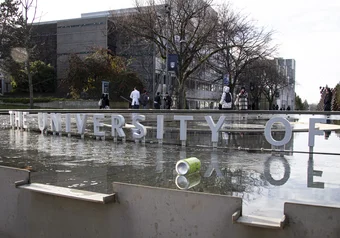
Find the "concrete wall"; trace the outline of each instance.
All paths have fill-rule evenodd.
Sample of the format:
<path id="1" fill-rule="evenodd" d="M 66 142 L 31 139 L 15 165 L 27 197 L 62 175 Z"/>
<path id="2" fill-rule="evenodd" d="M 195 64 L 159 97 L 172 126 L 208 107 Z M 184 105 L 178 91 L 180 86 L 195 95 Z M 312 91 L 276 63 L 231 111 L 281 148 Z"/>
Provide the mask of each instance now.
<path id="1" fill-rule="evenodd" d="M 327 237 L 340 237 L 340 208 L 329 207 L 321 206 L 315 206 L 300 204 L 289 203 L 285 203 L 284 210 L 289 219 L 288 224 L 286 231 L 287 237 Z"/>
<path id="2" fill-rule="evenodd" d="M 285 213 L 288 218 L 288 225 L 282 230 L 276 230 L 252 227 L 241 224 L 233 224 L 231 220 L 232 214 L 236 211 L 242 209 L 242 202 L 240 198 L 217 195 L 147 187 L 117 183 L 113 183 L 113 188 L 117 195 L 116 203 L 101 204 L 39 193 L 16 188 L 14 184 L 17 180 L 29 180 L 29 171 L 0 167 L 0 237 L 35 237 L 47 237 L 51 238 L 58 237 L 130 237 L 200 237 L 204 238 L 211 237 L 229 237 L 240 238 L 250 237 L 254 238 L 259 237 L 263 238 L 276 237 L 340 237 L 340 221 L 336 218 L 340 217 L 340 209 L 316 206 L 302 205 L 289 203 L 285 204 Z"/>
<path id="3" fill-rule="evenodd" d="M 30 204 L 31 198 L 30 194 L 25 194 L 14 186 L 16 181 L 25 180 L 29 180 L 29 171 L 14 169 L 0 166 L 0 208 L 1 212 L 0 217 L 0 237 L 6 238 L 9 237 L 28 237 L 24 235 L 28 229 L 27 225 L 29 204 Z"/>

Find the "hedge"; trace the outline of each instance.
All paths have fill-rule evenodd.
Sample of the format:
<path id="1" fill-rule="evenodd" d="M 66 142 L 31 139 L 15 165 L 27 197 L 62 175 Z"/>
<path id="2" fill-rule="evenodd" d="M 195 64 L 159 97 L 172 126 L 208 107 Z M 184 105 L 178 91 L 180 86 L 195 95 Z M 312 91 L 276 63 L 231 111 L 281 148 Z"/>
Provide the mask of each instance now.
<path id="1" fill-rule="evenodd" d="M 1 98 L 0 101 L 1 99 L 3 103 L 14 103 L 29 104 L 30 102 L 30 98 Z M 66 99 L 64 98 L 57 98 L 47 97 L 43 97 L 41 98 L 34 98 L 33 101 L 35 103 L 45 103 L 53 101 L 63 101 Z"/>

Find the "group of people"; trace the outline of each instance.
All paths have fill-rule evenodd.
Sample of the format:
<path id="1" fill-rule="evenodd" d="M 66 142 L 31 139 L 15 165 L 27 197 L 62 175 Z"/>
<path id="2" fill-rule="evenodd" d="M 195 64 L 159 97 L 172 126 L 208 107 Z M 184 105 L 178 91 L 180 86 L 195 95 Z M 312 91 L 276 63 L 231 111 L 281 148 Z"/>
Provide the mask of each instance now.
<path id="1" fill-rule="evenodd" d="M 102 94 L 102 95 L 98 103 L 99 109 L 109 109 L 110 107 L 110 103 L 109 99 L 108 94 Z"/>
<path id="2" fill-rule="evenodd" d="M 148 109 L 150 99 L 148 95 L 146 90 L 144 90 L 142 95 L 139 94 L 141 93 L 137 90 L 136 86 L 132 92 L 131 91 L 130 97 L 132 101 L 131 102 L 131 107 L 134 109 L 139 109 L 141 105 L 143 109 Z M 164 99 L 165 107 L 163 108 L 167 109 L 170 109 L 173 103 L 172 99 L 168 92 L 166 92 Z M 154 99 L 154 108 L 156 109 L 160 109 L 162 104 L 161 95 L 160 97 L 160 92 L 157 92 L 157 93 Z"/>
<path id="3" fill-rule="evenodd" d="M 165 103 L 164 108 L 166 109 L 170 109 L 173 103 L 172 99 L 168 92 L 166 92 L 164 99 L 163 97 L 164 101 L 164 105 Z M 162 104 L 161 95 L 160 97 L 160 92 L 157 92 L 157 93 L 154 99 L 154 108 L 156 109 L 160 109 Z"/>
<path id="4" fill-rule="evenodd" d="M 144 90 L 142 96 L 135 86 L 130 95 L 131 101 L 131 107 L 134 109 L 139 109 L 141 105 L 142 109 L 148 109 L 150 98 L 148 95 L 146 90 Z M 219 105 L 219 110 L 232 110 L 233 106 L 233 97 L 228 86 L 224 86 L 223 91 Z M 240 110 L 248 110 L 248 94 L 243 86 L 240 91 L 236 96 L 234 103 L 235 107 Z M 332 92 L 330 88 L 327 87 L 320 91 L 322 93 L 323 90 L 326 90 L 326 94 L 324 98 L 324 111 L 331 111 L 332 96 Z M 102 95 L 98 103 L 99 109 L 110 109 L 110 104 L 108 94 L 102 94 Z M 173 101 L 171 97 L 167 91 L 163 99 L 164 103 L 164 109 L 169 109 L 173 106 Z M 153 105 L 155 109 L 160 109 L 162 105 L 162 99 L 159 91 L 156 95 L 153 101 Z M 273 105 L 272 110 L 278 110 L 278 105 Z M 279 110 L 291 110 L 290 109 L 290 105 L 286 108 L 284 107 Z"/>
<path id="5" fill-rule="evenodd" d="M 223 89 L 223 94 L 222 94 L 220 102 L 219 102 L 221 111 L 222 110 L 232 110 L 233 102 L 232 94 L 230 93 L 230 89 L 228 86 L 224 86 Z M 248 108 L 248 94 L 245 89 L 245 87 L 242 87 L 240 91 L 236 96 L 236 98 L 234 102 L 234 105 L 240 110 L 247 110 Z"/>
<path id="6" fill-rule="evenodd" d="M 283 111 L 285 110 L 290 111 L 291 109 L 289 105 L 287 107 L 284 105 L 280 108 L 279 109 L 279 105 L 276 104 L 276 106 L 274 103 L 271 109 L 272 110 L 282 110 L 280 111 L 284 110 Z"/>

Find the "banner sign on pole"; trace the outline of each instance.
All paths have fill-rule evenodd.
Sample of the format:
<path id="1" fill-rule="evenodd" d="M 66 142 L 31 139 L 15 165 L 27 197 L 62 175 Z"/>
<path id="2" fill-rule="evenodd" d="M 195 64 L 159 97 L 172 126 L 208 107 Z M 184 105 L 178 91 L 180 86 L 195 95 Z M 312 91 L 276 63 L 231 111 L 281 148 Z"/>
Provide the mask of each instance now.
<path id="1" fill-rule="evenodd" d="M 224 85 L 229 85 L 229 78 L 228 74 L 225 74 L 223 79 Z"/>
<path id="2" fill-rule="evenodd" d="M 102 81 L 102 94 L 108 94 L 109 96 L 109 82 L 107 81 Z"/>
<path id="3" fill-rule="evenodd" d="M 169 54 L 168 57 L 169 57 L 168 62 L 168 71 L 170 71 L 177 72 L 178 62 L 178 55 L 176 54 Z"/>

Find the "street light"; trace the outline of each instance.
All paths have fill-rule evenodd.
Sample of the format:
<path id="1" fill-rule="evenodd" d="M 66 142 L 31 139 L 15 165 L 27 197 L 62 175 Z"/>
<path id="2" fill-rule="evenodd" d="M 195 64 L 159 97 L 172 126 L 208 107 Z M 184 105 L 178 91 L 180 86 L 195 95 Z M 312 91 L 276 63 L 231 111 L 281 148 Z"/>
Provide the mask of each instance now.
<path id="1" fill-rule="evenodd" d="M 165 45 L 166 49 L 165 56 L 166 57 L 165 62 L 165 78 L 166 90 L 168 90 L 169 81 L 168 76 L 168 50 L 169 44 L 168 35 L 169 37 L 168 30 L 168 23 L 170 19 L 170 9 L 171 11 L 170 5 L 166 3 L 164 6 L 165 10 L 165 14 L 167 15 L 166 19 L 165 34 Z M 162 79 L 161 90 L 162 94 L 162 98 L 164 98 L 165 94 L 164 87 L 164 78 Z M 162 106 L 164 107 L 165 103 L 163 100 Z"/>
<path id="2" fill-rule="evenodd" d="M 168 29 L 170 17 L 171 9 L 169 4 L 165 4 L 165 14 L 167 15 L 166 22 L 165 32 L 166 40 L 166 75 L 165 79 L 166 83 L 166 89 L 168 92 L 169 88 L 169 75 L 168 77 L 169 71 L 168 67 L 169 61 L 169 51 L 169 38 L 168 40 L 169 34 L 168 34 L 169 29 Z"/>

